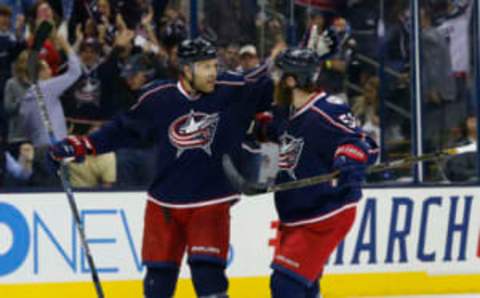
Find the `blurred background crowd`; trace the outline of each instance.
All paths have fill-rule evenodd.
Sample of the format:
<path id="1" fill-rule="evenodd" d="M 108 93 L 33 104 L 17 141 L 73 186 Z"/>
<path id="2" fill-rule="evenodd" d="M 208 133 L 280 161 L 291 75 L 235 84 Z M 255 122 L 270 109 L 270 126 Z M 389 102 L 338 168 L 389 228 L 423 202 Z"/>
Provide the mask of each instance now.
<path id="1" fill-rule="evenodd" d="M 319 82 L 322 88 L 350 104 L 362 127 L 382 145 L 382 160 L 391 160 L 411 154 L 412 139 L 410 41 L 412 28 L 408 0 L 198 0 L 0 0 L 0 189 L 23 189 L 30 187 L 58 187 L 58 179 L 49 175 L 44 166 L 45 141 L 38 134 L 40 122 L 32 120 L 37 116 L 32 101 L 31 85 L 27 69 L 28 49 L 32 42 L 32 33 L 41 22 L 46 20 L 55 24 L 55 32 L 44 45 L 40 54 L 41 64 L 40 81 L 53 82 L 49 99 L 58 103 L 60 110 L 55 120 L 66 128 L 62 135 L 91 133 L 117 114 L 127 111 L 135 103 L 143 89 L 155 80 L 176 79 L 178 74 L 176 48 L 180 41 L 192 35 L 203 35 L 218 46 L 221 71 L 244 72 L 256 67 L 267 57 L 274 46 L 280 44 L 298 45 L 304 43 L 308 29 L 315 25 L 322 29 L 333 28 L 339 40 L 339 49 L 335 56 L 325 62 Z M 476 134 L 475 101 L 470 91 L 472 86 L 472 0 L 421 0 L 421 69 L 423 113 L 424 151 L 431 152 L 449 147 L 462 147 L 467 154 L 476 150 Z M 119 150 L 110 154 L 89 157 L 84 164 L 70 164 L 70 182 L 77 188 L 143 187 L 149 184 L 153 172 L 154 147 Z M 475 176 L 475 158 L 469 155 L 464 159 L 427 164 L 426 175 L 428 181 L 467 181 Z M 410 168 L 390 174 L 389 180 L 411 182 Z"/>

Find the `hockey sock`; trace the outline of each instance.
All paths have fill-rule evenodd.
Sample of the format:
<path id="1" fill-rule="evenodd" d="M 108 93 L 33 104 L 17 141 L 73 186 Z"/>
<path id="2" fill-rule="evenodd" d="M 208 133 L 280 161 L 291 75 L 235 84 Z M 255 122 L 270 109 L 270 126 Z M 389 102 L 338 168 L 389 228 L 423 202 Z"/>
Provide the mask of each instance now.
<path id="1" fill-rule="evenodd" d="M 192 278 L 195 290 L 198 296 L 202 298 L 225 298 L 229 297 L 226 294 L 228 287 L 228 281 L 225 273 L 225 269 L 223 265 L 213 264 L 205 262 L 191 262 L 190 266 Z"/>
<path id="2" fill-rule="evenodd" d="M 310 288 L 305 284 L 298 281 L 281 272 L 274 270 L 274 271 L 271 277 L 270 284 L 272 298 L 312 298 L 317 296 L 311 296 L 315 291 Z"/>
<path id="3" fill-rule="evenodd" d="M 157 268 L 147 267 L 147 273 L 144 279 L 144 294 L 145 298 L 169 298 L 173 297 L 174 292 L 178 277 L 179 269 L 177 268 Z"/>

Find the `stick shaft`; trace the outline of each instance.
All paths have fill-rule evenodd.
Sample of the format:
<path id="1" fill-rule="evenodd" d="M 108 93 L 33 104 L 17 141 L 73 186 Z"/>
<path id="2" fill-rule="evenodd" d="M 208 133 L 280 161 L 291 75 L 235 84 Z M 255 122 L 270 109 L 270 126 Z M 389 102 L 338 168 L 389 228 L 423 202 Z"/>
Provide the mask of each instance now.
<path id="1" fill-rule="evenodd" d="M 420 162 L 438 159 L 444 157 L 449 156 L 454 154 L 456 152 L 453 150 L 447 150 L 443 151 L 427 154 L 420 156 L 413 156 L 395 161 L 382 163 L 377 165 L 373 165 L 366 170 L 367 174 L 383 172 L 384 171 L 399 168 Z M 327 182 L 335 179 L 339 177 L 340 173 L 339 170 L 331 173 L 302 179 L 279 184 L 269 187 L 266 193 L 283 191 L 295 189 L 315 185 L 321 183 Z"/>
<path id="2" fill-rule="evenodd" d="M 71 212 L 73 216 L 76 227 L 80 237 L 80 241 L 86 255 L 87 260 L 91 273 L 92 278 L 98 298 L 104 298 L 104 294 L 98 273 L 86 239 L 83 223 L 82 223 L 76 202 L 74 196 L 72 188 L 67 178 L 67 170 L 65 164 L 61 163 L 59 170 L 59 176 L 61 180 L 63 189 L 66 194 Z M 39 108 L 42 121 L 47 131 L 52 145 L 55 141 L 55 137 L 51 120 L 50 120 L 43 93 L 38 83 L 36 81 L 33 87 L 35 94 L 35 98 Z"/>

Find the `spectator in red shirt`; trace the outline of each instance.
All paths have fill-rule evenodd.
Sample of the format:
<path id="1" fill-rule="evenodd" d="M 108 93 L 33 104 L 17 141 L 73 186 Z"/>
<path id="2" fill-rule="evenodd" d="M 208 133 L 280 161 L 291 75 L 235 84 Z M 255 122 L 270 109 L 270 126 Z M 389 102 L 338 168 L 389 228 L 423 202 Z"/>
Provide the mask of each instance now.
<path id="1" fill-rule="evenodd" d="M 30 25 L 32 32 L 36 32 L 35 31 L 38 25 L 44 21 L 49 22 L 53 24 L 55 29 L 53 30 L 52 35 L 53 36 L 57 34 L 56 30 L 61 22 L 61 21 L 52 8 L 48 1 L 44 0 L 39 0 L 34 6 L 32 16 L 30 21 Z M 63 60 L 57 45 L 52 41 L 56 38 L 49 38 L 44 44 L 42 49 L 40 53 L 40 59 L 45 60 L 48 64 L 52 71 L 52 76 L 58 74 L 60 66 L 63 64 Z M 34 41 L 33 40 L 29 40 L 30 44 Z"/>

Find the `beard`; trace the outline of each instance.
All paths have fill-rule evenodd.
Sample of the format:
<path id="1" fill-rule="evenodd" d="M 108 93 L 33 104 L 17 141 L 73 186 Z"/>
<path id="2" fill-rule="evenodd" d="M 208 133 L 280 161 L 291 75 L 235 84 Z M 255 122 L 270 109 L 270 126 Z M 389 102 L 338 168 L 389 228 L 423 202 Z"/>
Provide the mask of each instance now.
<path id="1" fill-rule="evenodd" d="M 277 106 L 285 108 L 290 106 L 293 102 L 293 88 L 287 86 L 286 80 L 287 79 L 283 78 L 275 85 L 274 100 Z"/>

